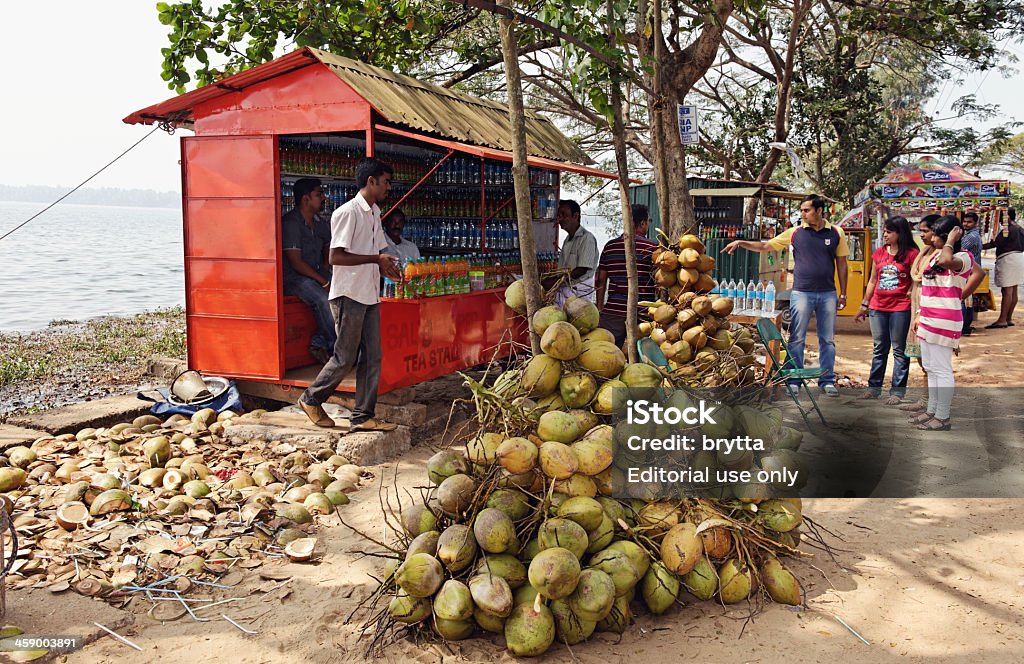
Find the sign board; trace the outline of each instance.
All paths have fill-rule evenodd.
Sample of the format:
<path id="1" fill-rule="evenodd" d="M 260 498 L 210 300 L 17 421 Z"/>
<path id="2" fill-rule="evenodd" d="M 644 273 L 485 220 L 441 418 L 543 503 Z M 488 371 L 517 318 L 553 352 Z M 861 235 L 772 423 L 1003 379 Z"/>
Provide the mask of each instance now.
<path id="1" fill-rule="evenodd" d="M 678 120 L 680 136 L 682 144 L 687 145 L 699 144 L 699 132 L 698 111 L 695 105 L 680 105 L 678 107 Z"/>

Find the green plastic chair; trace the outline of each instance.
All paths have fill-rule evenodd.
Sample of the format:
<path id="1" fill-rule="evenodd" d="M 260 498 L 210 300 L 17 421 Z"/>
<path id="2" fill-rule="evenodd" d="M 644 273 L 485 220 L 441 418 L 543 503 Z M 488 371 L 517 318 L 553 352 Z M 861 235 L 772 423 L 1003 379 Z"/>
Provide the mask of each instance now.
<path id="1" fill-rule="evenodd" d="M 805 409 L 799 399 L 799 387 L 795 391 L 790 388 L 789 381 L 798 381 L 810 398 L 812 405 L 823 425 L 827 426 L 826 421 L 807 383 L 808 380 L 819 378 L 825 374 L 826 370 L 820 367 L 810 368 L 796 368 L 791 366 L 790 355 L 785 341 L 779 329 L 771 319 L 761 318 L 756 322 L 756 327 L 773 366 L 772 373 L 766 378 L 769 384 L 778 380 L 783 380 L 787 382 L 787 392 L 797 406 L 807 426 L 811 426 L 808 416 L 811 409 Z M 770 347 L 771 341 L 779 341 L 781 348 L 785 351 L 789 368 L 783 364 Z"/>

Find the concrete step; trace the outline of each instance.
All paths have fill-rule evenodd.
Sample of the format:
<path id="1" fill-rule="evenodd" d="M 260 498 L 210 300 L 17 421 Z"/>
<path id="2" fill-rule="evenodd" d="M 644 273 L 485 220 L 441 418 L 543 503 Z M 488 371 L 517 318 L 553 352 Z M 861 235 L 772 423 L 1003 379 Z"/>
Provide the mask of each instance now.
<path id="1" fill-rule="evenodd" d="M 42 430 L 52 434 L 75 433 L 82 428 L 108 426 L 121 422 L 131 422 L 135 417 L 149 412 L 151 403 L 140 400 L 134 395 L 124 395 L 105 398 L 47 410 L 27 415 L 19 415 L 8 418 L 7 424 L 28 429 Z"/>
<path id="2" fill-rule="evenodd" d="M 8 424 L 0 424 L 0 451 L 6 450 L 12 447 L 19 446 L 30 446 L 35 440 L 49 435 L 48 432 L 37 429 L 25 428 Z"/>

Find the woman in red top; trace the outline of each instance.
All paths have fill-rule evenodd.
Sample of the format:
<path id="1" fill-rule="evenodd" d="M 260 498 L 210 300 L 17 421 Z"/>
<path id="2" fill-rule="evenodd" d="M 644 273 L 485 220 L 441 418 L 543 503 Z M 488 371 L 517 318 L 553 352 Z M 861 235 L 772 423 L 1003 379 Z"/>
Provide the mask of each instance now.
<path id="1" fill-rule="evenodd" d="M 860 310 L 854 319 L 859 323 L 869 314 L 873 343 L 872 364 L 865 398 L 877 398 L 881 395 L 890 349 L 894 358 L 890 394 L 886 403 L 890 405 L 899 404 L 905 395 L 909 371 L 909 360 L 906 354 L 906 342 L 911 320 L 911 268 L 918 254 L 909 223 L 902 217 L 894 217 L 884 222 L 883 243 L 872 255 L 872 269 Z"/>

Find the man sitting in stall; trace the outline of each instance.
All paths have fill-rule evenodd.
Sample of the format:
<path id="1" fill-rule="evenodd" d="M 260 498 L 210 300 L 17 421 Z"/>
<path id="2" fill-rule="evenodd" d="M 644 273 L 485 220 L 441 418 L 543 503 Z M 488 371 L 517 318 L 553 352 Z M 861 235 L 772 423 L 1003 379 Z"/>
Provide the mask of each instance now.
<path id="1" fill-rule="evenodd" d="M 312 338 L 309 351 L 319 363 L 326 364 L 331 356 L 336 340 L 334 320 L 328 302 L 331 271 L 327 258 L 330 236 L 330 230 L 326 222 L 315 217 L 323 207 L 326 199 L 321 187 L 321 180 L 314 178 L 303 178 L 296 181 L 293 188 L 295 207 L 282 217 L 282 245 L 285 259 L 283 263 L 283 285 L 285 295 L 295 295 L 312 308 L 317 325 L 317 331 Z"/>
<path id="2" fill-rule="evenodd" d="M 397 257 L 403 264 L 411 260 L 419 259 L 421 255 L 416 244 L 401 236 L 406 222 L 406 216 L 400 208 L 395 208 L 383 218 L 382 223 L 388 245 L 384 252 Z"/>

